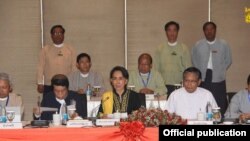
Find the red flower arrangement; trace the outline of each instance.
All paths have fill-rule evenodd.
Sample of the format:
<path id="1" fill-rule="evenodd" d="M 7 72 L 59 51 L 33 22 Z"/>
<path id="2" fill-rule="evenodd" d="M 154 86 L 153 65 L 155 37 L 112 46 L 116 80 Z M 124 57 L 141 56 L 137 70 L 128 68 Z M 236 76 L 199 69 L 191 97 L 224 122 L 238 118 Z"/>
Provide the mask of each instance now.
<path id="1" fill-rule="evenodd" d="M 148 109 L 148 110 L 144 107 L 142 107 L 137 110 L 132 112 L 132 114 L 128 116 L 128 121 L 139 121 L 143 123 L 146 127 L 149 127 L 163 125 L 183 125 L 187 124 L 187 120 L 186 119 L 182 119 L 181 116 L 179 116 L 174 113 L 175 114 L 171 114 L 166 110 L 164 110 L 164 111 L 159 108 L 155 109 Z"/>
<path id="2" fill-rule="evenodd" d="M 123 134 L 126 141 L 134 141 L 141 140 L 141 136 L 142 136 L 145 129 L 145 127 L 143 123 L 139 121 L 134 121 L 130 122 L 121 122 L 120 125 L 120 133 Z"/>

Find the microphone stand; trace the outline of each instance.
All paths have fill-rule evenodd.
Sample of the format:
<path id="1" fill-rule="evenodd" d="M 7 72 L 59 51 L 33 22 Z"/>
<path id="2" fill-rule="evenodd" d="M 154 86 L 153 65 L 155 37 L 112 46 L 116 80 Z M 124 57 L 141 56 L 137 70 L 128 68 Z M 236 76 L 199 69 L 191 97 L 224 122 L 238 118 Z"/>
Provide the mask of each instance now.
<path id="1" fill-rule="evenodd" d="M 102 103 L 106 102 L 109 98 L 110 97 L 107 97 L 103 100 L 102 100 L 101 104 L 99 104 L 94 108 L 92 109 L 91 113 L 90 117 L 91 115 L 90 119 L 95 126 L 96 119 L 97 117 L 96 116 L 97 114 L 96 113 L 99 109 Z"/>
<path id="2" fill-rule="evenodd" d="M 229 99 L 229 95 L 227 95 L 228 108 L 229 115 L 229 119 L 231 119 L 231 108 Z"/>
<path id="3" fill-rule="evenodd" d="M 40 111 L 41 103 L 40 96 L 38 96 L 38 102 L 37 100 L 38 110 L 40 115 L 38 120 L 41 120 L 41 109 Z"/>
<path id="4" fill-rule="evenodd" d="M 159 109 L 161 109 L 160 104 L 160 96 L 158 92 L 156 95 L 157 96 L 158 108 Z"/>

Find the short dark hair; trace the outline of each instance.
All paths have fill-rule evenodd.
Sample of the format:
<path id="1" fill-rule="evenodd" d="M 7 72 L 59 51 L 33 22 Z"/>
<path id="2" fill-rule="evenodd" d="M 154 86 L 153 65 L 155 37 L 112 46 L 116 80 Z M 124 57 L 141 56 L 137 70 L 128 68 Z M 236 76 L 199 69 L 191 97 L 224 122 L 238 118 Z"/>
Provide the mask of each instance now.
<path id="1" fill-rule="evenodd" d="M 184 78 L 186 73 L 195 73 L 198 77 L 198 79 L 202 79 L 202 77 L 201 73 L 199 69 L 195 67 L 190 67 L 186 69 L 185 69 L 183 73 L 183 80 Z"/>
<path id="2" fill-rule="evenodd" d="M 174 21 L 169 21 L 171 22 L 166 23 L 164 28 L 166 32 L 167 30 L 168 29 L 170 25 L 175 25 L 177 29 L 178 32 L 180 28 L 180 27 L 178 23 Z"/>
<path id="3" fill-rule="evenodd" d="M 249 75 L 247 80 L 247 84 L 250 85 L 250 75 Z"/>
<path id="4" fill-rule="evenodd" d="M 215 31 L 217 27 L 215 23 L 211 21 L 209 21 L 203 24 L 203 31 L 205 31 L 205 29 L 208 25 L 212 25 L 215 29 Z"/>
<path id="5" fill-rule="evenodd" d="M 63 35 L 65 32 L 65 30 L 62 25 L 56 25 L 52 26 L 52 27 L 50 31 L 51 34 L 53 34 L 55 28 L 61 28 L 62 30 Z"/>
<path id="6" fill-rule="evenodd" d="M 53 76 L 51 81 L 51 85 L 54 89 L 54 86 L 63 86 L 67 88 L 68 90 L 69 85 L 69 81 L 67 77 L 65 75 L 61 74 L 57 74 Z"/>
<path id="7" fill-rule="evenodd" d="M 115 71 L 120 71 L 122 74 L 124 78 L 129 79 L 129 73 L 128 72 L 124 67 L 120 66 L 116 66 L 111 70 L 110 75 L 110 79 L 112 79 L 112 77 Z"/>
<path id="8" fill-rule="evenodd" d="M 138 59 L 138 64 L 139 64 L 141 59 L 144 58 L 148 58 L 150 62 L 151 65 L 153 62 L 153 60 L 150 54 L 146 53 L 144 53 L 140 55 Z"/>
<path id="9" fill-rule="evenodd" d="M 89 54 L 85 53 L 80 53 L 77 57 L 76 62 L 79 63 L 81 61 L 79 60 L 85 57 L 89 60 L 90 63 L 91 61 L 91 56 L 90 58 Z"/>

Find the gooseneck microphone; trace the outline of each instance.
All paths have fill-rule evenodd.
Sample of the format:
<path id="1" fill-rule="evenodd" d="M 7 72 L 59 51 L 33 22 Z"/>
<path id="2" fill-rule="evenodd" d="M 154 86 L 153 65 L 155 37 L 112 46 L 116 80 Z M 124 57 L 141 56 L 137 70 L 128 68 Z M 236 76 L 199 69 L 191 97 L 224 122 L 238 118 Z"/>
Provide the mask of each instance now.
<path id="1" fill-rule="evenodd" d="M 107 97 L 100 102 L 102 103 L 96 106 L 96 107 L 92 109 L 91 113 L 91 117 L 96 117 L 96 113 L 99 108 L 101 105 L 102 104 L 106 102 L 109 98 L 110 97 Z"/>

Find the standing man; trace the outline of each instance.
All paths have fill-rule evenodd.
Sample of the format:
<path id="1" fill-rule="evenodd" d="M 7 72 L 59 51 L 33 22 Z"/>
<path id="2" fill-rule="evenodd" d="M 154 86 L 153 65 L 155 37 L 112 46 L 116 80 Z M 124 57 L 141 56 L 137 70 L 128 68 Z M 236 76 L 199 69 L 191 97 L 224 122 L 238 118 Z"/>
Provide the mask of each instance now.
<path id="1" fill-rule="evenodd" d="M 155 56 L 155 61 L 154 66 L 155 64 L 155 69 L 160 72 L 164 80 L 166 87 L 167 87 L 168 95 L 172 93 L 175 89 L 174 83 L 175 84 L 180 84 L 182 80 L 182 74 L 185 69 L 190 66 L 191 66 L 191 59 L 189 50 L 186 45 L 182 44 L 184 43 L 177 42 L 178 33 L 180 28 L 178 23 L 174 21 L 170 21 L 165 25 L 165 29 L 167 40 L 168 41 L 164 43 L 159 46 L 156 51 Z"/>
<path id="2" fill-rule="evenodd" d="M 51 29 L 51 31 L 50 31 L 53 44 L 49 45 L 47 45 L 41 49 L 38 65 L 37 80 L 38 86 L 37 84 L 37 89 L 39 93 L 43 93 L 45 94 L 51 91 L 52 91 L 52 87 L 50 86 L 50 82 L 52 78 L 55 74 L 62 74 L 67 75 L 74 70 L 76 66 L 75 61 L 76 56 L 75 53 L 75 49 L 71 46 L 63 42 L 64 40 L 64 36 L 65 30 L 62 25 L 54 25 Z M 44 80 L 43 78 L 44 75 Z"/>
<path id="3" fill-rule="evenodd" d="M 203 26 L 203 31 L 206 38 L 199 41 L 198 41 L 192 49 L 192 61 L 194 66 L 201 70 L 202 76 L 202 82 L 201 86 L 211 91 L 218 105 L 221 109 L 222 114 L 224 114 L 226 110 L 227 106 L 226 84 L 225 78 L 227 69 L 228 69 L 232 62 L 231 53 L 230 49 L 226 42 L 224 40 L 216 39 L 216 24 L 212 22 L 206 22 Z"/>
<path id="4" fill-rule="evenodd" d="M 145 53 L 144 53 L 140 55 L 138 59 L 138 69 L 137 71 L 133 71 L 130 73 L 130 77 L 128 85 L 134 85 L 135 87 L 135 91 L 142 94 L 155 94 L 166 95 L 166 90 L 163 79 L 160 73 L 157 71 L 151 69 L 153 61 L 151 56 L 149 54 Z"/>

